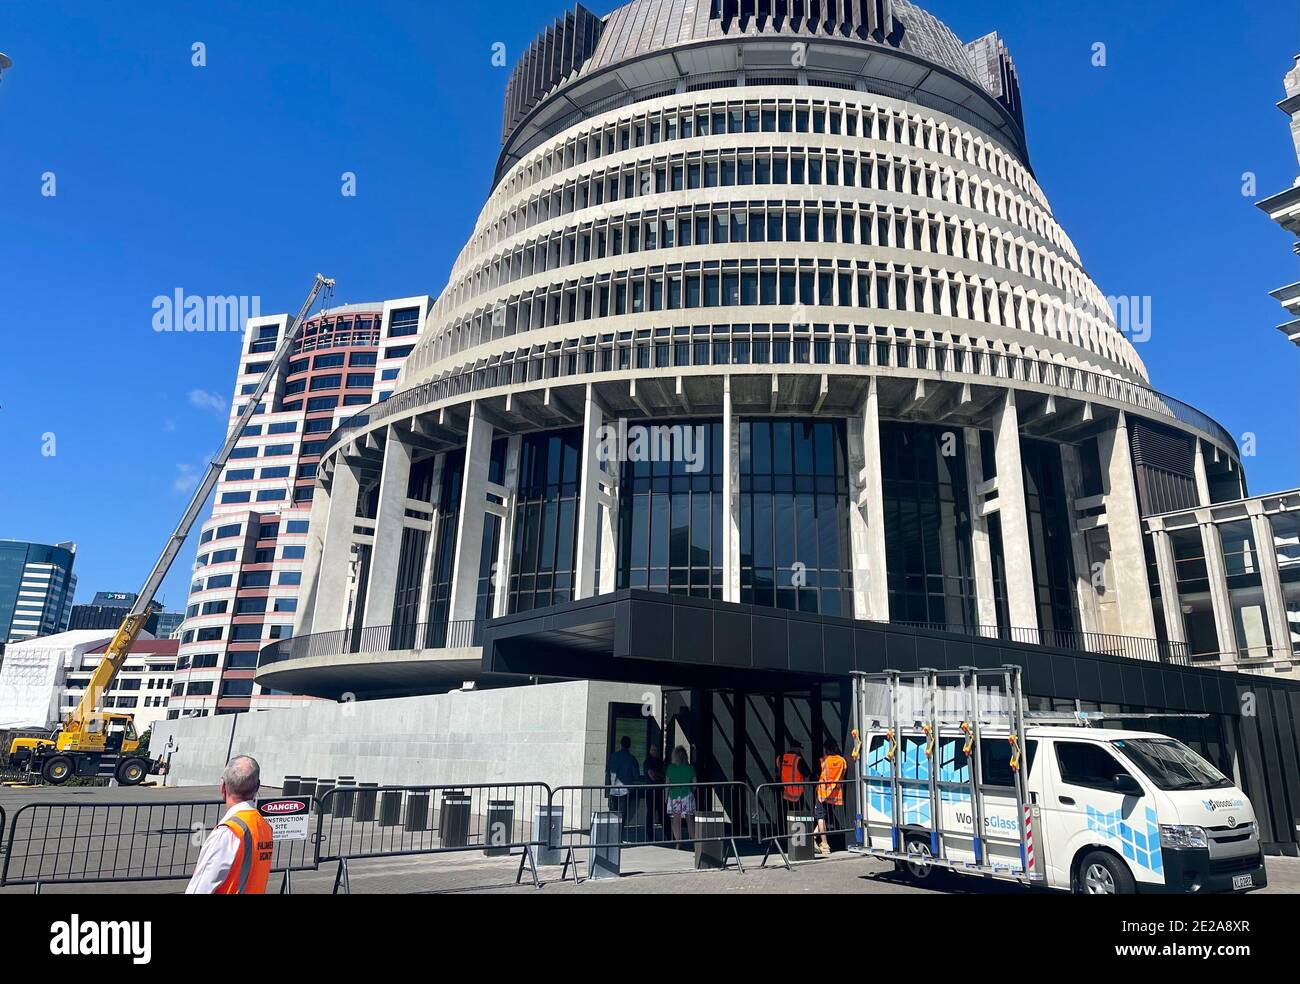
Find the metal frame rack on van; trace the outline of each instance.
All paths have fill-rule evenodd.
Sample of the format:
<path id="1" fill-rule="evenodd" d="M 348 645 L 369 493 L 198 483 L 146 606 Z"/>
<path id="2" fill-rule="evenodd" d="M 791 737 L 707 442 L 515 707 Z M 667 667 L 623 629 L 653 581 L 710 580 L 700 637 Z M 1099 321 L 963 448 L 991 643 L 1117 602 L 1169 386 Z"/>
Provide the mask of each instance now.
<path id="1" fill-rule="evenodd" d="M 859 748 L 857 775 L 861 844 L 855 849 L 860 853 L 905 864 L 923 863 L 971 874 L 983 874 L 1030 884 L 1044 883 L 1045 873 L 1033 864 L 1031 805 L 1026 787 L 1025 771 L 1020 765 L 1025 749 L 1025 713 L 1019 665 L 988 669 L 968 667 L 947 671 L 924 669 L 913 672 L 853 673 L 853 705 L 855 737 L 869 743 L 871 732 L 882 732 L 890 747 L 884 758 L 890 763 L 889 775 L 868 774 L 866 759 L 870 748 Z M 1020 867 L 990 860 L 984 833 L 987 813 L 984 796 L 993 791 L 1005 797 L 1008 788 L 986 786 L 981 765 L 981 738 L 989 731 L 1011 744 L 1011 767 L 1018 822 Z M 868 785 L 878 786 L 887 780 L 892 814 L 890 850 L 871 847 Z M 958 782 L 942 779 L 932 760 L 936 749 L 944 739 L 960 741 L 969 765 L 969 779 Z M 922 777 L 905 777 L 898 751 L 905 735 L 925 739 L 924 755 L 932 761 Z M 970 795 L 971 822 L 969 830 L 944 830 L 943 794 Z M 904 800 L 917 801 L 921 792 L 928 797 L 930 823 L 922 827 L 904 822 Z M 974 862 L 947 857 L 945 833 L 972 839 Z M 916 840 L 918 834 L 929 834 L 929 857 L 925 857 Z"/>

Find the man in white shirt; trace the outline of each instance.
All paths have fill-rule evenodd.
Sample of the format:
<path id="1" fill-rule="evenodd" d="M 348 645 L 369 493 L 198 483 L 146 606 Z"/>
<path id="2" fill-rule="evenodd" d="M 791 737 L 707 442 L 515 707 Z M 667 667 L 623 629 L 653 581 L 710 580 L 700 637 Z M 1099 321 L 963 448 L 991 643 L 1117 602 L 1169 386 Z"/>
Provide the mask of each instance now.
<path id="1" fill-rule="evenodd" d="M 257 762 L 249 756 L 237 756 L 226 766 L 221 778 L 221 794 L 228 810 L 203 845 L 194 873 L 186 889 L 186 894 L 264 894 L 272 859 L 273 837 L 268 824 L 259 816 L 255 803 L 260 784 L 260 769 Z"/>

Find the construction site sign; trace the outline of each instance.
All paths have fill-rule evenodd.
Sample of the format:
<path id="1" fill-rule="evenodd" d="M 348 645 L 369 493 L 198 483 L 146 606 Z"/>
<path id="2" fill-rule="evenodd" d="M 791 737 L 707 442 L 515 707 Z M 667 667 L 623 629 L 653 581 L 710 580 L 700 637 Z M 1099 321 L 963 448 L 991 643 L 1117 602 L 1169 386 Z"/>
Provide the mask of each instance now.
<path id="1" fill-rule="evenodd" d="M 278 798 L 258 802 L 258 811 L 271 827 L 275 841 L 307 840 L 309 833 L 310 803 L 309 798 Z"/>

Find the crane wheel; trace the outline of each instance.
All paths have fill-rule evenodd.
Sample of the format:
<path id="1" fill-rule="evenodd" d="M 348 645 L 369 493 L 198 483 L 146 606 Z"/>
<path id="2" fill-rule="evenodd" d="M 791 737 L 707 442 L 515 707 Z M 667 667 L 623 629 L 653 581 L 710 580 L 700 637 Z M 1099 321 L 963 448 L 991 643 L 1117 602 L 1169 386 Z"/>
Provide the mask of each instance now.
<path id="1" fill-rule="evenodd" d="M 70 757 L 62 755 L 57 755 L 46 761 L 42 768 L 42 776 L 49 783 L 53 785 L 63 785 L 75 772 L 74 763 Z"/>
<path id="2" fill-rule="evenodd" d="M 120 763 L 116 771 L 116 778 L 120 786 L 135 786 L 140 784 L 144 779 L 147 773 L 143 763 L 137 760 L 129 760 Z"/>

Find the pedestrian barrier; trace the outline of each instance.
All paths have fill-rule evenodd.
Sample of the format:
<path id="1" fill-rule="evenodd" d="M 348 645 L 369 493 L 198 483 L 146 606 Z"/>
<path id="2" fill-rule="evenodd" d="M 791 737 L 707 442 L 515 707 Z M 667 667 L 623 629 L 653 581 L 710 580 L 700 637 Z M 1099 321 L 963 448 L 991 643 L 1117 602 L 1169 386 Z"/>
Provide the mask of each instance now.
<path id="1" fill-rule="evenodd" d="M 333 892 L 350 893 L 349 864 L 357 860 L 476 851 L 491 858 L 520 854 L 516 885 L 521 882 L 526 867 L 536 887 L 542 886 L 537 873 L 536 851 L 546 845 L 549 836 L 548 809 L 553 793 L 544 782 L 386 786 L 364 783 L 354 787 L 334 787 L 321 796 L 317 822 L 317 862 L 337 864 Z"/>
<path id="2" fill-rule="evenodd" d="M 857 783 L 848 778 L 834 783 L 820 783 L 815 780 L 801 782 L 760 784 L 754 791 L 753 837 L 765 847 L 761 866 L 765 867 L 774 851 L 788 871 L 795 862 L 812 861 L 817 856 L 816 845 L 824 833 L 832 851 L 843 850 L 857 844 L 859 815 Z M 823 811 L 826 827 L 823 833 L 817 830 L 818 815 Z"/>
<path id="3" fill-rule="evenodd" d="M 743 782 L 725 781 L 676 784 L 619 786 L 605 785 L 557 787 L 550 796 L 550 825 L 544 861 L 562 864 L 561 879 L 566 879 L 571 866 L 577 883 L 590 878 L 616 877 L 622 872 L 623 851 L 649 847 L 669 848 L 694 847 L 696 867 L 728 868 L 729 857 L 734 857 L 738 871 L 745 871 L 736 842 L 750 838 L 750 788 Z M 579 874 L 580 866 L 586 866 L 586 877 Z"/>
<path id="4" fill-rule="evenodd" d="M 226 812 L 225 804 L 211 801 L 24 804 L 15 812 L 9 829 L 0 876 L 0 886 L 32 886 L 38 894 L 44 885 L 189 880 L 205 839 Z M 272 871 L 284 875 L 281 892 L 290 891 L 292 872 L 317 869 L 316 847 L 309 839 L 276 841 Z"/>

